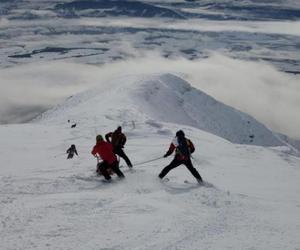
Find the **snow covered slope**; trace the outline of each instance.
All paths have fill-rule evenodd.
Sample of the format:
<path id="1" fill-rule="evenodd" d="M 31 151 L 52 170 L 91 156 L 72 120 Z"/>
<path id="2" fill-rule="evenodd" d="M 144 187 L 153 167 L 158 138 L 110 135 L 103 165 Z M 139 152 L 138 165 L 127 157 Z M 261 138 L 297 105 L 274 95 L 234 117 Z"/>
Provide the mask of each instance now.
<path id="1" fill-rule="evenodd" d="M 153 118 L 167 122 L 173 122 L 179 124 L 190 125 L 222 137 L 232 142 L 242 144 L 250 144 L 268 146 L 282 145 L 282 143 L 275 137 L 273 133 L 260 123 L 253 118 L 235 109 L 221 103 L 199 90 L 192 87 L 185 81 L 180 78 L 170 74 L 167 74 L 147 80 L 143 85 L 143 89 L 138 94 L 140 103 L 143 103 L 143 107 Z"/>
<path id="2" fill-rule="evenodd" d="M 299 195 L 300 159 L 286 153 L 287 147 L 267 147 L 235 144 L 197 128 L 221 120 L 226 125 L 227 118 L 221 117 L 221 110 L 241 125 L 244 117 L 251 118 L 213 100 L 200 91 L 191 88 L 187 83 L 172 75 L 153 76 L 130 76 L 116 79 L 108 84 L 70 98 L 66 102 L 47 112 L 34 123 L 0 126 L 0 154 L 1 158 L 0 175 L 0 213 L 1 249 L 8 249 L 152 249 L 296 249 L 300 244 L 299 235 L 300 223 L 299 212 L 300 202 Z M 123 167 L 126 179 L 119 182 L 116 177 L 111 184 L 101 182 L 101 178 L 94 175 L 96 162 L 90 153 L 97 133 L 104 133 L 112 130 L 118 125 L 122 125 L 128 139 L 125 149 L 135 166 L 133 171 Z M 170 182 L 160 182 L 156 176 L 172 157 L 143 164 L 140 163 L 162 156 L 165 152 L 177 129 L 183 129 L 196 146 L 193 161 L 203 178 L 214 185 L 210 187 L 200 187 L 184 167 L 180 167 L 169 173 Z M 210 103 L 216 108 L 206 113 L 217 112 L 206 124 L 200 118 L 205 109 L 191 109 L 189 105 L 203 105 Z M 67 161 L 65 151 L 71 144 L 76 144 L 80 156 Z M 254 132 L 268 135 L 269 131 L 260 124 L 253 126 Z M 69 128 L 72 122 L 77 122 L 76 128 Z M 250 125 L 257 123 L 252 119 Z"/>
<path id="3" fill-rule="evenodd" d="M 91 90 L 70 98 L 67 102 L 47 112 L 42 115 L 43 121 L 53 120 L 65 122 L 67 117 L 74 120 L 80 120 L 85 121 L 91 117 L 89 111 L 104 119 L 114 120 L 118 117 L 124 122 L 129 125 L 143 123 L 149 120 L 154 120 L 192 126 L 224 138 L 232 142 L 242 144 L 249 144 L 265 146 L 275 146 L 286 145 L 281 141 L 270 130 L 250 116 L 226 105 L 221 103 L 197 89 L 192 87 L 189 83 L 174 75 L 170 74 L 157 75 L 129 76 L 123 78 L 113 80 L 107 83 L 107 86 L 101 86 L 96 90 Z M 113 91 L 108 86 L 113 86 Z"/>

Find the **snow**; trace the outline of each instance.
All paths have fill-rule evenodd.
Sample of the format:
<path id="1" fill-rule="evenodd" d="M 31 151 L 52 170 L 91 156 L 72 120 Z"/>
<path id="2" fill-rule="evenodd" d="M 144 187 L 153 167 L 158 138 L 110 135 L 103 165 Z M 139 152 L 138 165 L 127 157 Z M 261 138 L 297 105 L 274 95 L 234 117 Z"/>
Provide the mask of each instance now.
<path id="1" fill-rule="evenodd" d="M 185 249 L 189 250 L 204 249 L 298 249 L 300 245 L 299 235 L 300 227 L 299 171 L 300 161 L 299 157 L 289 154 L 289 146 L 277 142 L 273 133 L 251 117 L 215 100 L 178 77 L 170 74 L 156 75 L 126 75 L 75 95 L 42 115 L 34 121 L 26 124 L 0 126 L 0 155 L 1 159 L 0 174 L 0 215 L 1 249 Z M 131 172 L 121 160 L 122 169 L 126 176 L 125 180 L 113 179 L 112 183 L 104 183 L 94 174 L 96 161 L 90 153 L 95 141 L 95 135 L 113 130 L 121 124 L 128 140 L 125 150 L 135 166 Z M 179 167 L 168 174 L 169 182 L 160 182 L 156 175 L 170 162 L 172 157 L 142 164 L 138 164 L 164 155 L 177 129 L 183 129 L 188 137 L 194 142 L 196 150 L 193 156 L 193 162 L 203 178 L 213 186 L 199 186 L 185 167 Z M 251 120 L 251 131 L 260 135 L 256 145 L 244 145 L 241 137 L 244 119 Z M 79 156 L 67 161 L 65 151 L 72 144 L 76 145 Z M 234 121 L 234 134 L 231 130 L 230 121 Z M 74 129 L 70 127 L 73 122 L 78 123 Z M 227 135 L 229 140 L 220 137 Z M 224 126 L 212 126 L 218 123 Z"/>
<path id="2" fill-rule="evenodd" d="M 300 173 L 299 96 L 299 34 L 299 0 L 243 0 L 239 1 L 219 0 L 186 1 L 182 0 L 141 0 L 131 3 L 123 1 L 111 3 L 116 8 L 104 9 L 95 0 L 81 1 L 81 8 L 65 11 L 56 7 L 76 6 L 76 0 L 1 0 L 0 5 L 0 250 L 32 249 L 163 250 L 235 249 L 260 250 L 288 249 L 300 250 L 299 181 Z M 103 178 L 95 175 L 96 160 L 90 153 L 97 135 L 112 131 L 121 124 L 128 139 L 125 150 L 134 165 L 131 171 L 121 159 L 121 166 L 126 178 L 120 181 L 115 175 L 111 183 L 103 183 Z M 160 181 L 157 175 L 173 158 L 162 158 L 178 129 L 183 129 L 196 148 L 192 161 L 206 183 L 201 187 L 183 165 L 167 174 L 168 181 Z M 66 151 L 72 143 L 76 145 L 79 155 L 68 161 Z"/>
<path id="3" fill-rule="evenodd" d="M 81 119 L 90 119 L 90 115 L 87 111 L 94 113 L 98 116 L 104 117 L 110 120 L 122 115 L 119 119 L 128 124 L 137 124 L 146 122 L 152 119 L 164 122 L 169 122 L 196 127 L 224 138 L 232 142 L 243 144 L 250 144 L 268 146 L 279 146 L 285 144 L 277 138 L 275 134 L 253 118 L 216 100 L 197 89 L 192 87 L 189 83 L 174 75 L 170 74 L 156 75 L 132 75 L 112 80 L 95 89 L 90 90 L 71 98 L 64 104 L 47 112 L 42 115 L 43 121 L 61 122 L 62 117 L 68 116 L 75 120 L 77 115 Z M 112 103 L 105 109 L 99 109 L 99 103 Z M 148 125 L 157 126 L 161 126 L 153 123 Z M 121 104 L 122 110 L 118 109 Z M 111 100 L 116 100 L 113 104 Z"/>

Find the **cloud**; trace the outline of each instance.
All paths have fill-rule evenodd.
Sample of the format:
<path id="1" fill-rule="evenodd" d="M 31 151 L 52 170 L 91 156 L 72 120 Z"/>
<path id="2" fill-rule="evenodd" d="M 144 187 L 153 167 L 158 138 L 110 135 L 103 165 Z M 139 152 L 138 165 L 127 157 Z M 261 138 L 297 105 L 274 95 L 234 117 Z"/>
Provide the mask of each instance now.
<path id="1" fill-rule="evenodd" d="M 9 20 L 3 17 L 0 17 L 0 27 L 5 27 L 9 24 Z"/>
<path id="2" fill-rule="evenodd" d="M 278 71 L 272 66 L 262 62 L 254 62 L 237 60 L 218 55 L 215 55 L 205 61 L 199 62 L 197 72 L 187 74 L 187 79 L 195 86 L 213 96 L 217 99 L 229 105 L 237 108 L 253 116 L 260 121 L 273 130 L 289 135 L 294 138 L 300 139 L 300 133 L 299 129 L 300 123 L 300 77 L 295 75 L 288 74 Z"/>
<path id="3" fill-rule="evenodd" d="M 100 77 L 97 73 L 97 67 L 81 65 L 77 64 L 60 62 L 52 62 L 50 63 L 36 63 L 0 70 L 0 86 L 1 90 L 0 99 L 0 123 L 19 122 L 33 118 L 33 116 L 37 114 L 37 111 L 43 111 L 60 102 L 67 97 L 71 95 L 87 89 L 92 83 L 96 83 L 97 79 L 96 76 Z"/>
<path id="4" fill-rule="evenodd" d="M 96 66 L 66 62 L 34 63 L 7 69 L 0 70 L 1 87 L 0 102 L 0 122 L 16 122 L 28 120 L 31 116 L 60 102 L 69 96 L 95 86 L 110 87 L 108 84 L 112 78 L 118 78 L 125 75 L 168 73 L 172 73 L 185 79 L 195 87 L 223 102 L 253 116 L 273 130 L 286 134 L 294 138 L 300 139 L 300 116 L 299 112 L 300 102 L 300 76 L 280 72 L 270 65 L 263 62 L 253 62 L 234 59 L 218 54 L 212 54 L 210 58 L 192 61 L 182 58 L 166 59 L 154 51 L 148 52 L 134 51 L 137 58 Z M 123 50 L 128 51 L 128 43 Z M 17 114 L 17 118 L 11 114 Z M 28 116 L 29 112 L 33 115 Z"/>
<path id="5" fill-rule="evenodd" d="M 106 19 L 88 18 L 82 18 L 78 20 L 77 19 L 78 25 L 89 26 L 103 26 L 116 27 L 147 28 L 156 28 L 176 30 L 191 30 L 203 32 L 223 32 L 230 31 L 238 32 L 261 33 L 274 34 L 291 35 L 300 36 L 300 21 L 266 21 L 268 22 L 260 21 L 217 21 L 193 19 L 189 20 L 165 20 L 155 19 L 133 18 L 110 18 Z"/>
<path id="6" fill-rule="evenodd" d="M 140 55 L 140 59 L 134 59 L 107 65 L 101 68 L 105 72 L 109 72 L 115 76 L 125 74 L 132 74 L 173 73 L 183 78 L 189 82 L 195 87 L 216 98 L 216 99 L 247 113 L 251 115 L 271 129 L 288 135 L 294 138 L 300 139 L 300 113 L 299 109 L 300 105 L 300 76 L 289 74 L 279 71 L 271 65 L 264 62 L 245 61 L 231 58 L 218 54 L 212 54 L 212 56 L 206 59 L 192 61 L 183 58 L 171 59 L 164 58 L 153 52 L 147 54 Z"/>
<path id="7" fill-rule="evenodd" d="M 83 17 L 79 19 L 64 19 L 56 18 L 41 20 L 39 20 L 38 25 L 43 26 L 66 27 L 70 27 L 73 25 L 77 26 L 102 27 L 112 27 L 135 28 L 139 28 L 143 29 L 152 28 L 162 29 L 196 31 L 203 32 L 240 32 L 257 33 L 276 34 L 300 36 L 300 21 L 222 21 L 195 19 L 183 20 L 163 19 L 127 18 L 129 17 L 119 18 L 89 18 Z M 0 20 L 0 26 L 15 27 L 36 27 L 37 24 L 35 20 L 8 20 L 2 17 Z"/>

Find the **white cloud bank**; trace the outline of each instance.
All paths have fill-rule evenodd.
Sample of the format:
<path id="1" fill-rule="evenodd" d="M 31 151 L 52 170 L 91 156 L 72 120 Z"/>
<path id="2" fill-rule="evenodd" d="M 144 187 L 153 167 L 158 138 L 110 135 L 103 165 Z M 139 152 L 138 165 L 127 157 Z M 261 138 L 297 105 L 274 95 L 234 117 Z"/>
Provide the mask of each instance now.
<path id="1" fill-rule="evenodd" d="M 0 17 L 0 28 L 5 27 L 6 27 L 10 24 L 9 23 L 8 19 L 4 18 L 5 17 Z"/>
<path id="2" fill-rule="evenodd" d="M 96 18 L 82 18 L 78 20 L 78 25 L 89 26 L 102 26 L 117 27 L 148 28 L 155 28 L 179 30 L 185 30 L 189 31 L 191 30 L 205 32 L 223 32 L 227 31 L 238 32 L 261 33 L 273 34 L 290 35 L 300 36 L 300 21 L 225 21 L 214 21 L 198 19 L 187 20 L 159 19 L 128 18 L 107 18 L 102 19 Z"/>
<path id="3" fill-rule="evenodd" d="M 60 102 L 67 97 L 96 85 L 105 86 L 110 79 L 131 74 L 173 73 L 189 81 L 192 85 L 225 103 L 246 112 L 276 131 L 284 133 L 294 138 L 300 139 L 300 80 L 299 76 L 279 72 L 272 66 L 262 62 L 253 62 L 238 60 L 215 54 L 206 59 L 191 61 L 183 58 L 173 59 L 164 58 L 151 52 L 151 55 L 140 55 L 140 59 L 135 59 L 104 65 L 100 67 L 83 64 L 77 64 L 66 62 L 56 62 L 33 64 L 0 70 L 0 86 L 1 90 L 0 103 L 0 112 L 1 122 L 17 122 L 28 119 L 28 111 L 35 111 L 30 116 Z"/>
<path id="4" fill-rule="evenodd" d="M 289 35 L 300 36 L 300 21 L 225 21 L 220 21 L 197 19 L 185 20 L 163 19 L 158 18 L 154 19 L 136 18 L 127 18 L 129 17 L 121 18 L 87 18 L 83 17 L 79 19 L 67 19 L 55 18 L 41 20 L 37 23 L 41 26 L 50 26 L 59 27 L 64 26 L 69 27 L 73 25 L 78 26 L 96 27 L 94 26 L 104 27 L 140 28 L 143 29 L 150 28 L 193 31 L 206 32 L 237 32 L 260 33 L 272 34 Z M 34 27 L 37 25 L 36 20 L 8 20 L 4 18 L 0 19 L 0 27 L 10 28 L 11 27 Z"/>

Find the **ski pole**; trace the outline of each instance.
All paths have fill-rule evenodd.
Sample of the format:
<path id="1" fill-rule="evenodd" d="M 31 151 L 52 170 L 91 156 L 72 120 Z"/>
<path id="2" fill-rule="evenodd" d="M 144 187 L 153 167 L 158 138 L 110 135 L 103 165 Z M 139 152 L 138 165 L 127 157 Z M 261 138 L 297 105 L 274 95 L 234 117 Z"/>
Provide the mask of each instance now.
<path id="1" fill-rule="evenodd" d="M 163 159 L 163 157 L 157 157 L 159 158 L 155 158 L 147 161 L 136 163 L 138 164 L 134 164 L 134 166 L 142 165 L 146 163 L 148 163 L 161 159 Z"/>

